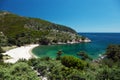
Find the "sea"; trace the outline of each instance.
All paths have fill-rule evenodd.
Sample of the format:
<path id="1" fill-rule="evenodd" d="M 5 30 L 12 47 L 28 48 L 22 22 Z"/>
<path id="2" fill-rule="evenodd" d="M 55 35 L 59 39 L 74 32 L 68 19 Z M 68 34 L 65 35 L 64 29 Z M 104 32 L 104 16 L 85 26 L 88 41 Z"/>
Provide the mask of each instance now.
<path id="1" fill-rule="evenodd" d="M 107 47 L 112 44 L 120 44 L 120 33 L 78 33 L 81 35 L 88 37 L 90 39 L 91 39 L 92 42 L 88 43 L 85 43 L 71 44 L 55 45 L 41 45 L 37 47 L 32 50 L 33 54 L 34 54 L 39 57 L 49 57 L 54 59 L 55 57 L 56 59 L 57 53 L 60 49 L 63 53 L 62 54 L 62 56 L 67 55 L 71 55 L 77 57 L 78 57 L 77 54 L 78 53 L 81 51 L 85 51 L 88 55 L 94 59 L 98 58 L 101 54 L 105 54 Z"/>

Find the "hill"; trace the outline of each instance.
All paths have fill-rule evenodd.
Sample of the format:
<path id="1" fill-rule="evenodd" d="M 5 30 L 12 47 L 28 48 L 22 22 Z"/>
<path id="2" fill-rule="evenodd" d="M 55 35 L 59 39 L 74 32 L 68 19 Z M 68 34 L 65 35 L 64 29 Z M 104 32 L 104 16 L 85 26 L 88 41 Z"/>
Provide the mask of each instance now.
<path id="1" fill-rule="evenodd" d="M 77 41 L 82 37 L 78 35 L 76 31 L 66 26 L 61 25 L 49 22 L 49 21 L 44 20 L 36 18 L 25 17 L 16 15 L 17 14 L 13 14 L 9 12 L 4 11 L 0 11 L 0 30 L 2 36 L 4 36 L 0 39 L 4 38 L 5 42 L 6 40 L 6 45 L 19 45 L 19 46 L 21 45 L 33 43 L 47 44 L 51 44 L 60 42 L 65 43 L 69 41 L 70 42 L 74 40 L 78 40 Z M 4 44 L 5 46 L 5 43 Z"/>

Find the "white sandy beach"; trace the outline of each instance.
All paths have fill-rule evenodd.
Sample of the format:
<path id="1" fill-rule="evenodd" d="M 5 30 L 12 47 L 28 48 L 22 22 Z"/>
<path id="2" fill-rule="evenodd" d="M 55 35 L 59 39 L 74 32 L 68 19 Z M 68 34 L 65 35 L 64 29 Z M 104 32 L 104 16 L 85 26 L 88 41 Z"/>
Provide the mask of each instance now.
<path id="1" fill-rule="evenodd" d="M 31 55 L 31 50 L 35 47 L 40 46 L 37 44 L 33 44 L 31 45 L 23 46 L 10 50 L 5 53 L 2 54 L 6 55 L 7 54 L 8 55 L 12 58 L 4 61 L 4 62 L 9 63 L 14 63 L 18 61 L 20 59 L 26 59 L 27 60 L 33 57 L 32 53 Z"/>

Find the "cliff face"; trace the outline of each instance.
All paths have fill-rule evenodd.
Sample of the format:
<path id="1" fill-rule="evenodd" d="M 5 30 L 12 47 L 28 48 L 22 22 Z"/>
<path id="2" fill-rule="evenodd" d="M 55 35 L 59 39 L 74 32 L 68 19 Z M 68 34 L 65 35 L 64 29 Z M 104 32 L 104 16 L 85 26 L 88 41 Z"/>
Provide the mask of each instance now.
<path id="1" fill-rule="evenodd" d="M 27 17 L 19 16 L 15 14 L 13 14 L 9 12 L 0 11 L 0 32 L 3 32 L 6 37 L 7 35 L 8 40 L 8 44 L 19 44 L 24 45 L 22 44 L 37 43 L 44 43 L 42 44 L 55 43 L 62 42 L 66 43 L 67 41 L 78 40 L 82 37 L 78 35 L 76 31 L 66 26 L 61 25 L 49 22 L 49 21 L 44 20 L 36 18 L 31 18 Z"/>

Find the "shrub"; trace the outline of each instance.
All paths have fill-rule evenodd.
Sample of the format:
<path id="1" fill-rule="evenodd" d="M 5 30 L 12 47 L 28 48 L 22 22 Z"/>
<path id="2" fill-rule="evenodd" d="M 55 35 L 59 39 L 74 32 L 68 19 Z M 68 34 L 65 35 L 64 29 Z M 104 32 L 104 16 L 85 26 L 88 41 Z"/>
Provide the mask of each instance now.
<path id="1" fill-rule="evenodd" d="M 87 63 L 86 62 L 81 60 L 78 58 L 71 56 L 63 56 L 61 59 L 61 63 L 65 66 L 71 68 L 75 68 L 83 70 L 86 65 L 87 67 Z"/>
<path id="2" fill-rule="evenodd" d="M 112 59 L 114 61 L 120 61 L 120 45 L 109 45 L 107 49 L 106 54 L 108 59 Z"/>
<path id="3" fill-rule="evenodd" d="M 83 60 L 88 60 L 86 59 L 91 60 L 93 59 L 86 53 L 87 52 L 82 51 L 81 50 L 78 54 L 77 52 L 77 56 L 81 56 L 79 57 Z"/>

